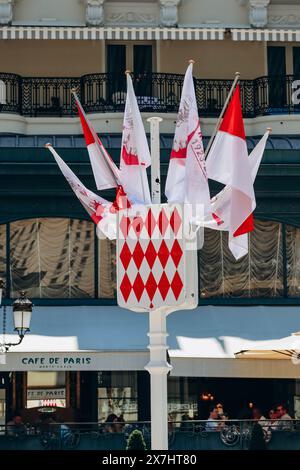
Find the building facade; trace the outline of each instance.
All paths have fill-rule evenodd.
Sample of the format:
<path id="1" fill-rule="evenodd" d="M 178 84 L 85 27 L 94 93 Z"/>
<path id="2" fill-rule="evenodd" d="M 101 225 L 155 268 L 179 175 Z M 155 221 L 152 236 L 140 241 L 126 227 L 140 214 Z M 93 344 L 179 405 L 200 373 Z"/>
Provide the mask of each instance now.
<path id="1" fill-rule="evenodd" d="M 82 104 L 108 151 L 117 163 L 119 158 L 126 87 L 124 69 L 132 70 L 135 89 L 147 132 L 149 128 L 146 119 L 154 114 L 162 117 L 160 144 L 163 185 L 166 175 L 184 74 L 189 59 L 194 58 L 195 87 L 205 145 L 226 99 L 236 70 L 241 73 L 241 93 L 249 153 L 269 126 L 273 128 L 255 184 L 257 203 L 254 232 L 250 234 L 249 254 L 236 263 L 229 253 L 225 233 L 206 230 L 204 246 L 198 256 L 199 284 L 199 306 L 195 311 L 174 313 L 168 317 L 169 355 L 173 369 L 169 377 L 169 411 L 174 421 L 181 422 L 184 415 L 194 419 L 207 419 L 209 403 L 221 402 L 231 418 L 238 418 L 242 410 L 256 404 L 267 410 L 278 403 L 286 402 L 291 414 L 300 417 L 300 367 L 291 359 L 289 341 L 300 329 L 300 203 L 299 198 L 300 154 L 298 84 L 300 77 L 300 5 L 294 0 L 146 0 L 142 1 L 86 0 L 0 0 L 0 275 L 5 281 L 4 302 L 8 309 L 20 290 L 25 290 L 35 304 L 31 331 L 20 346 L 11 349 L 0 365 L 0 411 L 3 425 L 18 409 L 27 423 L 36 423 L 48 407 L 66 421 L 104 422 L 111 413 L 123 416 L 125 421 L 148 421 L 150 417 L 149 377 L 143 366 L 148 362 L 147 337 L 147 315 L 120 310 L 116 303 L 116 251 L 114 242 L 97 238 L 95 227 L 73 195 L 44 144 L 50 141 L 75 173 L 93 191 L 95 187 L 71 89 L 76 88 Z M 256 354 L 244 357 L 241 351 L 259 351 L 260 344 L 263 350 L 276 350 L 278 355 Z M 12 326 L 8 317 L 6 338 L 10 337 Z M 112 191 L 103 191 L 102 197 L 113 198 Z M 211 193 L 215 194 L 220 187 L 211 183 Z"/>

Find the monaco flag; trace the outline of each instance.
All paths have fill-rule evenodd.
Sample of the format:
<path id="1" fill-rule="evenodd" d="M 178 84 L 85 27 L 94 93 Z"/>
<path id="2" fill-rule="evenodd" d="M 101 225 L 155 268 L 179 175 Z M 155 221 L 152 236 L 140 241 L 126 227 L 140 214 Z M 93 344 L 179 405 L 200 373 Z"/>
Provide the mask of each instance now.
<path id="1" fill-rule="evenodd" d="M 211 199 L 212 209 L 212 214 L 210 217 L 206 217 L 205 226 L 215 228 L 217 224 L 220 230 L 228 230 L 229 226 L 230 202 L 232 190 L 231 186 L 227 186 L 215 196 Z M 253 183 L 254 184 L 256 177 L 264 152 L 266 145 L 270 132 L 268 129 L 267 131 L 257 144 L 252 151 L 249 156 L 249 163 L 251 171 L 251 175 Z"/>
<path id="2" fill-rule="evenodd" d="M 204 225 L 205 227 L 223 231 L 229 231 L 230 213 L 230 206 L 232 194 L 232 186 L 227 186 L 215 196 L 211 199 L 212 213 L 205 218 Z M 270 130 L 268 129 L 252 151 L 249 156 L 249 162 L 251 170 L 251 175 L 253 183 L 255 182 L 256 176 L 263 156 Z M 230 247 L 232 247 L 236 257 L 238 259 L 246 254 L 248 250 L 248 237 L 246 233 L 242 235 L 233 237 L 231 241 Z M 243 230 L 243 224 L 240 229 Z M 248 223 L 246 221 L 242 224 Z"/>
<path id="3" fill-rule="evenodd" d="M 204 208 L 204 214 L 210 213 L 210 198 L 208 182 L 206 170 L 202 136 L 199 119 L 193 79 L 193 63 L 190 63 L 187 69 L 184 80 L 174 139 L 170 159 L 165 192 L 169 203 L 178 203 L 203 204 Z"/>
<path id="4" fill-rule="evenodd" d="M 253 212 L 256 206 L 251 170 L 248 155 L 240 99 L 240 91 L 239 86 L 237 86 L 225 114 L 221 125 L 210 150 L 206 163 L 207 170 L 209 178 L 224 184 L 230 187 L 230 197 L 228 203 L 228 216 L 229 246 L 236 259 L 241 258 L 241 252 L 239 248 L 235 249 L 239 240 L 232 241 L 234 237 L 238 237 L 253 230 Z"/>
<path id="5" fill-rule="evenodd" d="M 123 126 L 123 130 L 121 150 L 120 161 L 120 177 L 125 190 L 131 203 L 140 204 L 138 203 L 151 204 L 151 200 L 149 186 L 147 177 L 146 168 L 151 165 L 151 158 L 146 135 L 133 87 L 131 76 L 127 72 L 127 92 Z"/>
<path id="6" fill-rule="evenodd" d="M 45 144 L 52 154 L 62 173 L 68 182 L 71 188 L 93 221 L 104 235 L 111 239 L 116 238 L 116 206 L 119 211 L 119 206 L 110 202 L 88 190 L 85 186 L 61 158 L 50 144 Z"/>
<path id="7" fill-rule="evenodd" d="M 82 128 L 86 143 L 88 152 L 97 189 L 100 190 L 117 187 L 119 183 L 119 170 L 104 147 L 101 141 L 90 122 L 88 120 L 81 104 L 75 92 L 73 92 L 81 123 Z"/>

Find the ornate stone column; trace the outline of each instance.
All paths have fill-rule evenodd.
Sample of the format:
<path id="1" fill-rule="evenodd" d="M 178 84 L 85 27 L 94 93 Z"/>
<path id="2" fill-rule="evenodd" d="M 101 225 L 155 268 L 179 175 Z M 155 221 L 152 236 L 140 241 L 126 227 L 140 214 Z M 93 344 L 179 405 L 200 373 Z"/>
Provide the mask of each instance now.
<path id="1" fill-rule="evenodd" d="M 267 25 L 268 21 L 268 6 L 270 2 L 270 0 L 249 0 L 249 5 L 250 9 L 249 16 L 249 21 L 251 25 L 252 26 L 256 27 L 261 28 Z"/>
<path id="2" fill-rule="evenodd" d="M 103 24 L 104 22 L 104 7 L 103 7 L 105 0 L 85 0 L 86 6 L 86 23 L 87 25 L 98 26 Z"/>
<path id="3" fill-rule="evenodd" d="M 178 6 L 181 0 L 159 0 L 160 8 L 160 24 L 164 26 L 176 26 L 178 22 Z"/>
<path id="4" fill-rule="evenodd" d="M 13 16 L 13 6 L 14 0 L 0 0 L 0 24 L 7 24 L 11 23 Z"/>

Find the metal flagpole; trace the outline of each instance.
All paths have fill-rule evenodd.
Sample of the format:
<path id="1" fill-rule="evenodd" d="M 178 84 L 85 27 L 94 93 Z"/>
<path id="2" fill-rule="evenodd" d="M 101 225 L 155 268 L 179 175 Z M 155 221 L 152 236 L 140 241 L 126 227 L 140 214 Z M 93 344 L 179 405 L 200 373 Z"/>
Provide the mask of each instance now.
<path id="1" fill-rule="evenodd" d="M 162 309 L 159 309 L 149 312 L 149 341 L 150 361 L 144 368 L 150 373 L 151 421 L 151 450 L 168 450 L 168 417 L 167 384 L 167 375 L 173 367 L 167 361 L 167 346 L 166 339 L 168 335 L 166 331 L 166 312 Z"/>
<path id="2" fill-rule="evenodd" d="M 227 107 L 232 95 L 235 88 L 240 78 L 240 74 L 241 73 L 237 72 L 235 74 L 235 78 L 225 102 L 220 115 L 217 121 L 214 129 L 207 146 L 205 150 L 205 158 L 206 158 L 212 145 L 212 144 L 217 133 L 222 119 Z"/>
<path id="3" fill-rule="evenodd" d="M 150 123 L 150 131 L 151 153 L 151 188 L 152 204 L 161 204 L 161 192 L 160 169 L 160 150 L 159 127 L 160 123 L 164 120 L 159 117 L 151 117 L 146 120 Z"/>
<path id="4" fill-rule="evenodd" d="M 167 390 L 167 375 L 173 367 L 167 362 L 167 345 L 166 340 L 167 336 L 166 325 L 166 313 L 164 308 L 154 310 L 149 312 L 149 341 L 150 361 L 144 368 L 150 373 L 151 403 L 151 450 L 168 450 L 168 413 Z M 152 164 L 151 176 L 152 204 L 161 204 L 160 177 L 160 158 L 159 135 L 159 123 L 163 120 L 159 117 L 151 117 L 146 121 L 150 122 L 151 148 L 151 156 Z"/>

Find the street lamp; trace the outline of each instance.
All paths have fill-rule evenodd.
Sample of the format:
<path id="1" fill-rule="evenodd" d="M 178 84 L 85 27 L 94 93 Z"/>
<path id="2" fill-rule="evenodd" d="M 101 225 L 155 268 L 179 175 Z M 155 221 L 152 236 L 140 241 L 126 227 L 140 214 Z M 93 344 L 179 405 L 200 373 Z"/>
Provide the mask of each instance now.
<path id="1" fill-rule="evenodd" d="M 26 296 L 26 291 L 20 291 L 20 297 L 15 300 L 12 307 L 13 309 L 14 331 L 18 332 L 19 341 L 15 343 L 0 343 L 0 348 L 4 348 L 7 352 L 11 346 L 19 345 L 22 341 L 26 333 L 30 331 L 30 324 L 32 313 L 33 304 Z M 6 316 L 6 306 L 3 306 L 3 334 L 5 334 Z M 4 283 L 2 279 L 0 279 L 0 307 L 1 309 L 2 298 Z"/>

